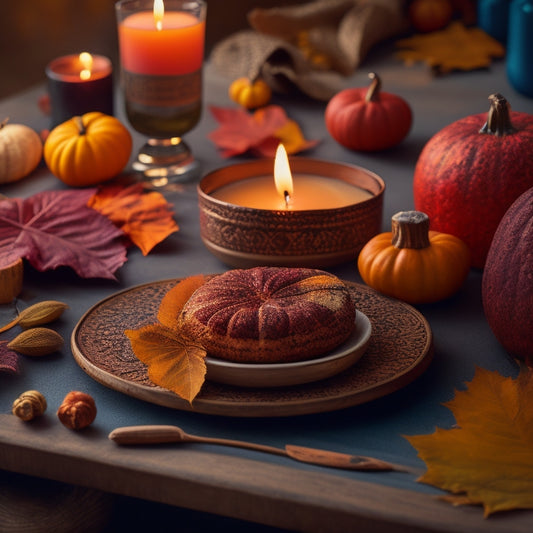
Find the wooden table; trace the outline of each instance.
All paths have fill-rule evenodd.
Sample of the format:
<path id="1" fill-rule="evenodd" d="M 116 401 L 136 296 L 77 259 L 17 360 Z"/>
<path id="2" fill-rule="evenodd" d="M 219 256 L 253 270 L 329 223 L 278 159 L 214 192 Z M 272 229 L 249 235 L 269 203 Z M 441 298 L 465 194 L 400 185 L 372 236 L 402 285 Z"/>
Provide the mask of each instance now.
<path id="1" fill-rule="evenodd" d="M 20 376 L 0 375 L 0 468 L 12 471 L 291 530 L 315 532 L 347 531 L 530 532 L 533 525 L 533 511 L 516 511 L 484 519 L 480 507 L 455 508 L 437 499 L 442 492 L 415 481 L 425 467 L 403 435 L 428 434 L 438 427 L 449 428 L 454 422 L 451 412 L 442 405 L 471 379 L 477 366 L 515 376 L 516 366 L 494 339 L 484 317 L 480 299 L 481 272 L 472 270 L 464 287 L 450 300 L 417 308 L 429 322 L 434 336 L 434 359 L 423 375 L 401 389 L 370 402 L 336 411 L 299 416 L 242 418 L 181 411 L 142 401 L 98 384 L 76 364 L 67 345 L 59 354 L 38 360 L 24 359 Z M 385 90 L 403 95 L 411 104 L 415 117 L 412 131 L 403 145 L 379 154 L 353 153 L 339 146 L 328 136 L 323 121 L 324 104 L 293 98 L 283 98 L 278 101 L 301 126 L 307 138 L 321 140 L 310 156 L 356 164 L 378 173 L 386 182 L 383 230 L 388 230 L 393 213 L 412 208 L 412 175 L 417 156 L 428 138 L 447 124 L 466 115 L 488 111 L 488 96 L 496 91 L 504 94 L 516 110 L 533 113 L 533 101 L 517 94 L 507 83 L 504 62 L 496 62 L 489 69 L 434 78 L 424 66 L 406 67 L 393 57 L 390 47 L 379 47 L 345 85 L 367 85 L 367 71 L 379 72 Z M 175 207 L 180 231 L 163 242 L 147 258 L 131 248 L 127 263 L 118 271 L 118 281 L 82 280 L 66 269 L 42 273 L 26 268 L 20 307 L 48 298 L 68 302 L 69 310 L 57 324 L 57 330 L 67 339 L 82 315 L 101 299 L 137 284 L 194 274 L 222 272 L 228 268 L 206 251 L 200 240 L 195 182 L 165 193 Z M 412 470 L 408 473 L 356 473 L 317 467 L 255 452 L 201 445 L 120 448 L 106 438 L 113 428 L 135 424 L 175 424 L 192 433 L 252 441 L 275 446 L 291 443 L 375 457 L 402 464 Z M 187 138 L 203 165 L 204 172 L 227 164 L 205 136 L 217 126 L 207 106 L 229 104 L 226 94 L 228 81 L 208 68 L 206 73 L 205 110 L 201 123 Z M 96 398 L 98 417 L 90 429 L 76 434 L 60 425 L 54 414 L 66 393 L 70 390 L 83 390 Z M 38 129 L 48 127 L 47 118 L 40 114 L 36 101 L 44 90 L 41 86 L 0 103 L 0 114 Z M 44 417 L 26 425 L 9 414 L 13 399 L 26 389 L 38 389 L 48 398 L 49 410 Z M 30 177 L 0 190 L 6 196 L 25 196 L 47 189 L 60 189 L 63 185 L 42 167 Z M 360 282 L 354 261 L 329 270 L 348 281 Z M 10 306 L 2 306 L 2 319 L 14 311 Z M 135 135 L 135 148 L 141 145 L 142 137 Z"/>

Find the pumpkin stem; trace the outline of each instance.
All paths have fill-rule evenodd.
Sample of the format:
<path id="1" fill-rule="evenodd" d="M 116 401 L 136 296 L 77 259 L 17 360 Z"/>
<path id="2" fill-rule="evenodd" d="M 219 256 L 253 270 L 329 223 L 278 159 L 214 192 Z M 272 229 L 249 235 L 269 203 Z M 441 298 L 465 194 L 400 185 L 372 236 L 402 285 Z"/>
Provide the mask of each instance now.
<path id="1" fill-rule="evenodd" d="M 381 87 L 381 81 L 379 77 L 376 73 L 371 72 L 367 75 L 372 81 L 367 91 L 365 98 L 365 102 L 368 103 L 379 99 L 379 94 Z"/>
<path id="2" fill-rule="evenodd" d="M 86 134 L 86 129 L 81 116 L 74 116 L 73 119 L 78 127 L 79 133 L 80 136 Z"/>
<path id="3" fill-rule="evenodd" d="M 429 235 L 429 218 L 425 213 L 418 211 L 403 211 L 395 214 L 392 218 L 392 245 L 398 248 L 422 249 L 430 246 Z"/>
<path id="4" fill-rule="evenodd" d="M 488 115 L 487 121 L 484 126 L 480 129 L 480 133 L 491 134 L 498 136 L 504 136 L 516 132 L 516 130 L 511 123 L 510 114 L 510 106 L 506 99 L 501 94 L 497 93 L 489 96 L 489 100 L 491 103 Z"/>
<path id="5" fill-rule="evenodd" d="M 7 124 L 9 120 L 9 117 L 6 117 L 0 124 L 0 129 L 3 129 Z"/>

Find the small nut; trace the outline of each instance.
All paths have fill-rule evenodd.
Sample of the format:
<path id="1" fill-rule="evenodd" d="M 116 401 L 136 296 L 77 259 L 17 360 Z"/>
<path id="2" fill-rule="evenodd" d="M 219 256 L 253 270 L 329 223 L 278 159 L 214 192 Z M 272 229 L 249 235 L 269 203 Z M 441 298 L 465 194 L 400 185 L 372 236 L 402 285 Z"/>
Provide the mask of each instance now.
<path id="1" fill-rule="evenodd" d="M 21 394 L 14 402 L 12 406 L 12 414 L 25 421 L 29 421 L 36 417 L 43 415 L 47 407 L 47 403 L 45 397 L 38 391 L 32 389 Z"/>
<path id="2" fill-rule="evenodd" d="M 71 429 L 78 430 L 89 426 L 95 419 L 97 410 L 94 400 L 91 396 L 85 393 L 77 391 L 70 391 L 65 397 L 57 412 L 57 415 L 62 424 Z"/>
<path id="3" fill-rule="evenodd" d="M 8 348 L 24 355 L 33 356 L 41 356 L 49 354 L 59 350 L 63 346 L 64 341 L 60 334 L 50 328 L 36 327 L 31 329 L 23 331 L 7 344 Z"/>

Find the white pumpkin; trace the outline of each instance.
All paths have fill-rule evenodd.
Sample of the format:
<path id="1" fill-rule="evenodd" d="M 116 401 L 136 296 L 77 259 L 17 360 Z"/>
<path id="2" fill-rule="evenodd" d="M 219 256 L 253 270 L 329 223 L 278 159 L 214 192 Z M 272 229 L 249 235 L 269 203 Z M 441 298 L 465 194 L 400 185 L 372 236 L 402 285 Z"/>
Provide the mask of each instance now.
<path id="1" fill-rule="evenodd" d="M 43 149 L 43 144 L 37 132 L 29 127 L 21 124 L 8 124 L 6 119 L 0 125 L 0 184 L 16 181 L 30 174 L 37 166 L 42 159 Z"/>

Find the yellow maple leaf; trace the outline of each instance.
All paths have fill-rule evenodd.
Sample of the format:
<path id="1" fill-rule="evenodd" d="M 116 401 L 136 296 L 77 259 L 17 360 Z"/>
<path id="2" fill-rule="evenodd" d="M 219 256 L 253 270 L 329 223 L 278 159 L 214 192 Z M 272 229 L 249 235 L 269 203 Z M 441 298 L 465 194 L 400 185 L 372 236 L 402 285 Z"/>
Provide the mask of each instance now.
<path id="1" fill-rule="evenodd" d="M 202 274 L 194 276 L 190 276 L 180 281 L 176 286 L 169 290 L 163 298 L 159 306 L 157 318 L 160 323 L 168 328 L 175 329 L 178 327 L 178 317 L 182 308 L 195 290 L 205 283 L 206 277 Z"/>
<path id="2" fill-rule="evenodd" d="M 181 336 L 178 330 L 168 328 L 160 324 L 152 324 L 136 330 L 126 330 L 125 334 L 129 338 L 136 357 L 148 366 L 148 376 L 152 382 L 174 392 L 191 403 L 200 390 L 204 382 L 206 371 L 205 359 L 206 353 L 203 347 Z"/>
<path id="3" fill-rule="evenodd" d="M 142 184 L 135 184 L 127 187 L 116 185 L 102 186 L 87 204 L 107 217 L 118 227 L 127 234 L 131 241 L 141 249 L 143 255 L 147 255 L 154 246 L 179 229 L 173 217 L 173 210 L 161 193 L 155 191 L 145 192 Z"/>
<path id="4" fill-rule="evenodd" d="M 516 379 L 504 377 L 497 373 L 478 368 L 466 391 L 458 391 L 453 400 L 445 404 L 454 414 L 458 426 L 447 430 L 439 428 L 432 434 L 406 437 L 427 465 L 427 472 L 418 480 L 451 492 L 457 496 L 448 496 L 446 500 L 458 505 L 466 503 L 483 505 L 485 517 L 498 511 L 522 508 L 533 508 L 533 371 L 523 368 Z"/>
<path id="5" fill-rule="evenodd" d="M 295 154 L 299 152 L 307 150 L 317 145 L 318 141 L 316 140 L 306 140 L 298 123 L 291 119 L 288 119 L 286 123 L 279 129 L 275 132 L 275 136 L 285 147 L 288 154 Z"/>
<path id="6" fill-rule="evenodd" d="M 505 53 L 504 47 L 496 40 L 479 28 L 466 28 L 461 22 L 454 22 L 443 30 L 424 34 L 419 34 L 396 42 L 396 46 L 405 49 L 396 54 L 408 65 L 418 62 L 425 62 L 437 72 L 442 74 L 455 70 L 469 70 L 488 67 L 494 57 L 503 57 Z"/>

